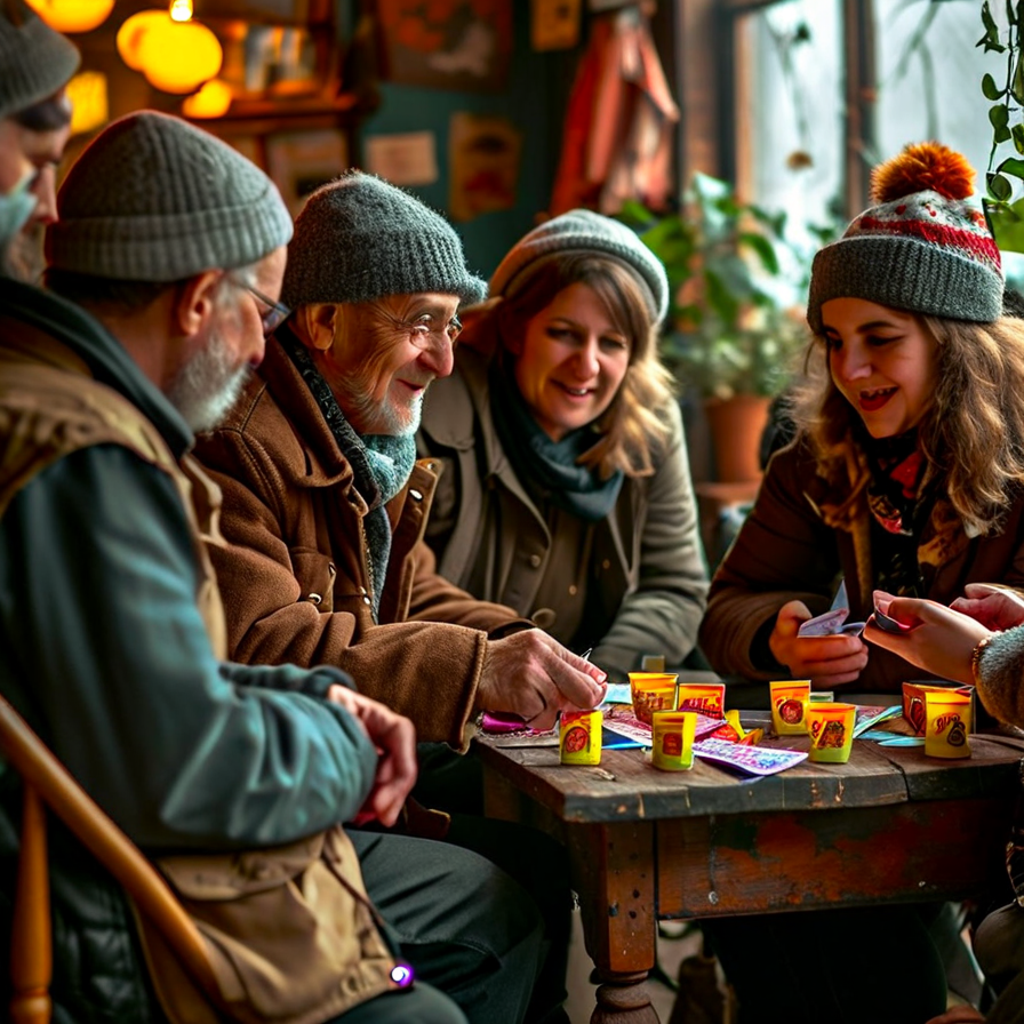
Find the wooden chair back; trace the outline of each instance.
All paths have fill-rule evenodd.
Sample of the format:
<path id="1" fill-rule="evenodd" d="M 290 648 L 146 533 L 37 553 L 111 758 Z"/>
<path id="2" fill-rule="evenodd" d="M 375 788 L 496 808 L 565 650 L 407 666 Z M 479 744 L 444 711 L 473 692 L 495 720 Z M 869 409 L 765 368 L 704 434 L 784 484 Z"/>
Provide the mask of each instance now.
<path id="1" fill-rule="evenodd" d="M 45 810 L 48 806 L 114 877 L 134 903 L 139 912 L 158 929 L 196 984 L 212 997 L 219 993 L 201 934 L 164 879 L 143 854 L 87 794 L 5 698 L 0 695 L 0 750 L 23 779 L 24 795 L 20 851 L 12 930 L 11 972 L 13 992 L 9 1013 L 12 1024 L 49 1024 L 52 1009 L 49 988 L 52 977 L 52 957 Z"/>

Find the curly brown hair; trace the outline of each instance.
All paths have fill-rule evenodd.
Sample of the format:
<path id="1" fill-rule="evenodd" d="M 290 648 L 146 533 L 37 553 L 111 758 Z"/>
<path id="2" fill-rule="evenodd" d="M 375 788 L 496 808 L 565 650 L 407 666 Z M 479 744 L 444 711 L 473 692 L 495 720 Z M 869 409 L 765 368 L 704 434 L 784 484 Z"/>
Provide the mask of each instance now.
<path id="1" fill-rule="evenodd" d="M 970 533 L 976 535 L 997 532 L 1003 520 L 1010 492 L 1024 485 L 1024 320 L 1006 316 L 987 324 L 916 315 L 918 322 L 937 343 L 936 389 L 933 400 L 918 427 L 921 450 L 927 461 L 926 480 L 937 482 Z M 830 378 L 825 339 L 817 336 L 810 344 L 805 361 L 806 379 L 794 392 L 790 407 L 800 433 L 811 442 L 824 475 L 835 483 L 842 479 L 843 459 L 837 448 L 855 437 L 851 427 L 860 419 Z"/>
<path id="2" fill-rule="evenodd" d="M 513 293 L 490 303 L 484 319 L 491 319 L 502 350 L 511 351 L 509 340 L 523 333 L 526 323 L 550 304 L 559 293 L 577 282 L 587 285 L 600 298 L 615 328 L 630 340 L 630 359 L 624 379 L 610 406 L 594 424 L 601 437 L 579 461 L 606 478 L 620 470 L 631 478 L 654 474 L 659 449 L 669 437 L 670 422 L 664 410 L 674 400 L 673 379 L 659 359 L 657 348 L 658 326 L 647 291 L 634 272 L 613 258 L 587 253 L 562 252 L 544 258 L 527 281 Z"/>

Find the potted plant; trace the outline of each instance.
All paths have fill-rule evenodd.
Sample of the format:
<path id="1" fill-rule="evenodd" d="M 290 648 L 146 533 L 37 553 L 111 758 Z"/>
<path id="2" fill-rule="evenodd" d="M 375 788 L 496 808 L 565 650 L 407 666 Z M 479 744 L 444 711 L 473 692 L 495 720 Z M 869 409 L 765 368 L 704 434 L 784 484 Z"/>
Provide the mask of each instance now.
<path id="1" fill-rule="evenodd" d="M 785 388 L 797 356 L 809 340 L 802 309 L 793 306 L 791 271 L 783 268 L 780 251 L 792 251 L 784 236 L 785 214 L 770 215 L 756 206 L 738 201 L 729 183 L 698 173 L 684 199 L 684 214 L 655 215 L 638 203 L 627 204 L 620 215 L 663 262 L 669 279 L 672 302 L 660 354 L 685 390 L 703 398 L 715 447 L 718 478 L 726 482 L 756 479 L 760 475 L 756 452 L 771 398 Z"/>

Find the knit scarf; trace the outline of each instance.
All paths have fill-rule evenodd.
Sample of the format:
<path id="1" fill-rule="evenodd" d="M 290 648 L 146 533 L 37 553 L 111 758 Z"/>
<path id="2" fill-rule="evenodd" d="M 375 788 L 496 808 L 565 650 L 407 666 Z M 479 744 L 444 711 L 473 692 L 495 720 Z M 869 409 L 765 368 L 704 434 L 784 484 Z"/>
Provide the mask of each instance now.
<path id="1" fill-rule="evenodd" d="M 614 506 L 622 486 L 624 474 L 619 470 L 607 479 L 601 479 L 597 472 L 579 464 L 579 460 L 597 441 L 598 437 L 590 425 L 574 430 L 557 442 L 552 440 L 538 424 L 516 385 L 511 365 L 501 358 L 493 360 L 489 373 L 492 417 L 499 440 L 518 478 L 538 501 L 545 500 L 587 522 L 596 522 L 606 517 Z"/>
<path id="2" fill-rule="evenodd" d="M 363 521 L 369 557 L 370 591 L 375 621 L 379 610 L 380 599 L 385 583 L 392 536 L 386 505 L 406 484 L 411 474 L 416 458 L 415 441 L 413 435 L 359 435 L 347 420 L 327 382 L 314 364 L 307 348 L 286 328 L 277 331 L 276 336 L 312 393 L 343 455 L 352 467 L 356 489 L 370 508 Z"/>
<path id="3" fill-rule="evenodd" d="M 863 432 L 859 439 L 867 457 L 870 476 L 867 492 L 867 502 L 875 525 L 875 569 L 877 586 L 895 594 L 923 597 L 928 593 L 920 571 L 918 547 L 933 504 L 932 489 L 921 487 L 926 463 L 919 447 L 917 431 L 915 429 L 894 437 L 875 439 Z"/>

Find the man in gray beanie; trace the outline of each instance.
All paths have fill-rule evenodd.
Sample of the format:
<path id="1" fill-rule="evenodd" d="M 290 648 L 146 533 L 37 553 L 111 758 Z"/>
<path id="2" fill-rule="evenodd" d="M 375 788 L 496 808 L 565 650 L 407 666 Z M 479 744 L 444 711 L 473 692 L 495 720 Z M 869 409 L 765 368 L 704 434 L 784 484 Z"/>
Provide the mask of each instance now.
<path id="1" fill-rule="evenodd" d="M 209 548 L 226 601 L 231 655 L 242 662 L 329 664 L 350 671 L 366 693 L 414 720 L 420 741 L 466 750 L 470 723 L 482 711 L 510 713 L 543 728 L 551 728 L 560 709 L 595 707 L 603 697 L 604 672 L 570 652 L 507 606 L 478 601 L 437 575 L 433 555 L 422 539 L 438 474 L 431 460 L 416 461 L 415 436 L 425 388 L 452 371 L 459 306 L 482 300 L 486 285 L 468 271 L 459 238 L 445 220 L 414 197 L 374 176 L 352 171 L 313 193 L 298 217 L 281 297 L 295 311 L 268 342 L 267 358 L 222 426 L 197 440 L 197 455 L 226 493 L 222 529 L 231 545 Z M 513 848 L 515 842 L 482 841 L 477 817 L 455 818 L 448 838 L 475 849 Z M 436 785 L 427 798 L 447 811 L 479 809 L 472 780 L 462 802 Z M 462 775 L 448 747 L 432 750 L 430 774 Z M 538 902 L 565 906 L 564 895 L 538 896 Z M 469 1015 L 483 1020 L 496 1001 Z"/>
<path id="2" fill-rule="evenodd" d="M 38 275 L 37 241 L 22 232 L 36 234 L 55 217 L 55 171 L 70 133 L 71 107 L 64 89 L 80 63 L 80 55 L 72 43 L 43 23 L 21 0 L 0 0 L 0 273 L 35 279 Z"/>
<path id="3" fill-rule="evenodd" d="M 213 425 L 264 352 L 264 333 L 282 317 L 278 301 L 292 224 L 278 191 L 264 173 L 224 143 L 176 118 L 144 111 L 115 122 L 97 137 L 68 175 L 59 195 L 60 221 L 47 232 L 49 294 L 11 279 L 0 279 L 0 690 L 80 783 L 137 844 L 154 857 L 207 937 L 215 987 L 201 989 L 169 965 L 142 918 L 139 936 L 125 899 L 105 871 L 64 831 L 53 832 L 50 861 L 56 942 L 52 990 L 59 1018 L 77 1021 L 271 1019 L 309 1022 L 466 1021 L 453 999 L 423 983 L 409 989 L 408 959 L 425 982 L 441 976 L 450 995 L 471 1002 L 492 964 L 486 929 L 501 929 L 507 961 L 522 972 L 507 983 L 528 993 L 541 940 L 541 922 L 518 886 L 481 857 L 451 850 L 444 865 L 420 855 L 423 840 L 358 833 L 355 846 L 339 823 L 354 820 L 394 824 L 415 777 L 414 729 L 409 721 L 353 690 L 351 678 L 336 668 L 256 667 L 227 662 L 222 606 L 203 542 L 218 544 L 219 491 L 188 454 L 195 428 Z M 12 906 L 19 794 L 9 785 L 0 796 L 0 906 Z M 397 862 L 409 865 L 406 899 L 389 898 L 387 924 L 373 905 L 373 877 L 388 877 Z M 446 931 L 455 910 L 467 928 L 463 936 Z M 469 887 L 455 901 L 449 875 Z M 10 921 L 0 923 L 0 945 L 10 942 Z M 146 971 L 136 950 L 140 937 L 146 948 Z"/>

